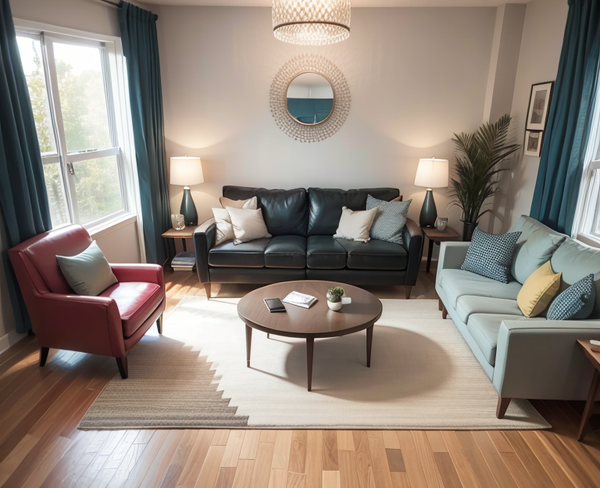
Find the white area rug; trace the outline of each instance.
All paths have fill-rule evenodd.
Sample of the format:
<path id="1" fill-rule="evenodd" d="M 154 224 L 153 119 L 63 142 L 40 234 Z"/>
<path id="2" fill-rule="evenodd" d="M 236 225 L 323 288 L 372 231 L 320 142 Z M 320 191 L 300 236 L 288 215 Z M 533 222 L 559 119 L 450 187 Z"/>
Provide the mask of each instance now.
<path id="1" fill-rule="evenodd" d="M 79 426 L 85 429 L 241 427 L 249 428 L 420 429 L 536 429 L 551 427 L 526 400 L 512 401 L 505 418 L 499 421 L 495 416 L 497 393 L 450 319 L 442 319 L 435 300 L 383 300 L 383 313 L 374 330 L 371 368 L 366 368 L 366 331 L 342 337 L 315 340 L 312 393 L 306 390 L 306 352 L 304 340 L 273 336 L 269 339 L 260 331 L 253 331 L 251 368 L 246 367 L 244 325 L 237 315 L 237 299 L 185 297 L 165 319 L 163 338 L 151 332 L 131 351 L 129 359 L 130 377 L 123 382 L 117 374 L 86 414 Z"/>

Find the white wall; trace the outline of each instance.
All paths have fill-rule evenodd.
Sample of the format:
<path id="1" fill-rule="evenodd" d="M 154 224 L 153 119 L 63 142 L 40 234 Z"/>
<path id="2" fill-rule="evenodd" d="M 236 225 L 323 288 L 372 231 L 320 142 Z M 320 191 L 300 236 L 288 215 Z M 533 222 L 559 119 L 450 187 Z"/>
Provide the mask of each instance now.
<path id="1" fill-rule="evenodd" d="M 523 144 L 525 125 L 531 88 L 532 84 L 555 80 L 559 61 L 568 10 L 567 0 L 537 0 L 528 4 L 526 14 L 513 101 L 512 114 L 519 143 Z M 524 155 L 506 175 L 503 182 L 507 198 L 500 202 L 499 213 L 505 215 L 501 231 L 506 231 L 522 214 L 529 215 L 539 164 L 539 158 Z"/>
<path id="2" fill-rule="evenodd" d="M 409 215 L 417 220 L 426 190 L 413 185 L 418 159 L 424 157 L 453 158 L 452 133 L 477 129 L 482 121 L 496 11 L 491 8 L 448 8 L 354 9 L 350 40 L 326 47 L 303 47 L 283 43 L 273 38 L 270 8 L 163 7 L 157 8 L 167 147 L 167 156 L 195 155 L 202 157 L 205 183 L 192 188 L 200 220 L 210 217 L 224 184 L 288 188 L 313 186 L 351 188 L 373 186 L 398 186 L 406 199 L 415 198 Z M 320 54 L 332 62 L 343 72 L 350 86 L 352 105 L 347 121 L 333 137 L 318 143 L 297 143 L 279 129 L 270 113 L 269 100 L 270 85 L 277 71 L 293 57 L 305 53 Z M 451 216 L 451 225 L 458 226 L 459 211 L 455 208 L 448 210 L 445 190 L 434 190 L 439 216 Z M 182 197 L 182 187 L 171 187 L 172 210 L 178 210 Z"/>

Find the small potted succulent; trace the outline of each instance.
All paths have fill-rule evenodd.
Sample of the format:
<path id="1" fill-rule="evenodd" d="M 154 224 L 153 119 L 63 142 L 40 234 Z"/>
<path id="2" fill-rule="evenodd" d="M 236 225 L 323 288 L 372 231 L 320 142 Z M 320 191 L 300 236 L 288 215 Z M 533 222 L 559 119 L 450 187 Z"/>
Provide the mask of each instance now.
<path id="1" fill-rule="evenodd" d="M 327 290 L 326 299 L 327 297 L 327 304 L 330 309 L 334 311 L 339 311 L 342 307 L 342 297 L 345 292 L 343 288 L 339 287 L 332 287 Z"/>

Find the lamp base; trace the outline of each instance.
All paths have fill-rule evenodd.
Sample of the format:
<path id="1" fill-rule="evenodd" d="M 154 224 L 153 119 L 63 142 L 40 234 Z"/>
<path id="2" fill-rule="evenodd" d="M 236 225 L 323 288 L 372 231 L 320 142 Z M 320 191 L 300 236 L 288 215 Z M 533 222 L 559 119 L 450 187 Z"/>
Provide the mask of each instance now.
<path id="1" fill-rule="evenodd" d="M 187 225 L 197 225 L 198 220 L 197 211 L 191 195 L 190 188 L 186 186 L 184 189 L 183 197 L 180 209 L 180 213 L 184 215 L 185 223 Z"/>
<path id="2" fill-rule="evenodd" d="M 437 212 L 434 200 L 432 190 L 428 188 L 426 194 L 420 214 L 420 218 L 419 222 L 421 227 L 434 227 L 437 216 Z"/>

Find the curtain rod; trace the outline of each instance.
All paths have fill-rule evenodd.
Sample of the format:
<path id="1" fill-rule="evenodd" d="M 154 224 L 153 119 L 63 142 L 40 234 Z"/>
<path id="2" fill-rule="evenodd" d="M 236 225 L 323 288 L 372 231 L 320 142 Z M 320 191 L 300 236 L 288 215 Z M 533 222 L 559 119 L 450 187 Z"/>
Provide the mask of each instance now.
<path id="1" fill-rule="evenodd" d="M 116 2 L 109 0 L 100 0 L 103 2 L 116 7 L 119 8 L 121 8 L 123 3 L 123 1 Z M 155 21 L 156 20 L 158 19 L 158 15 L 154 14 Z"/>

